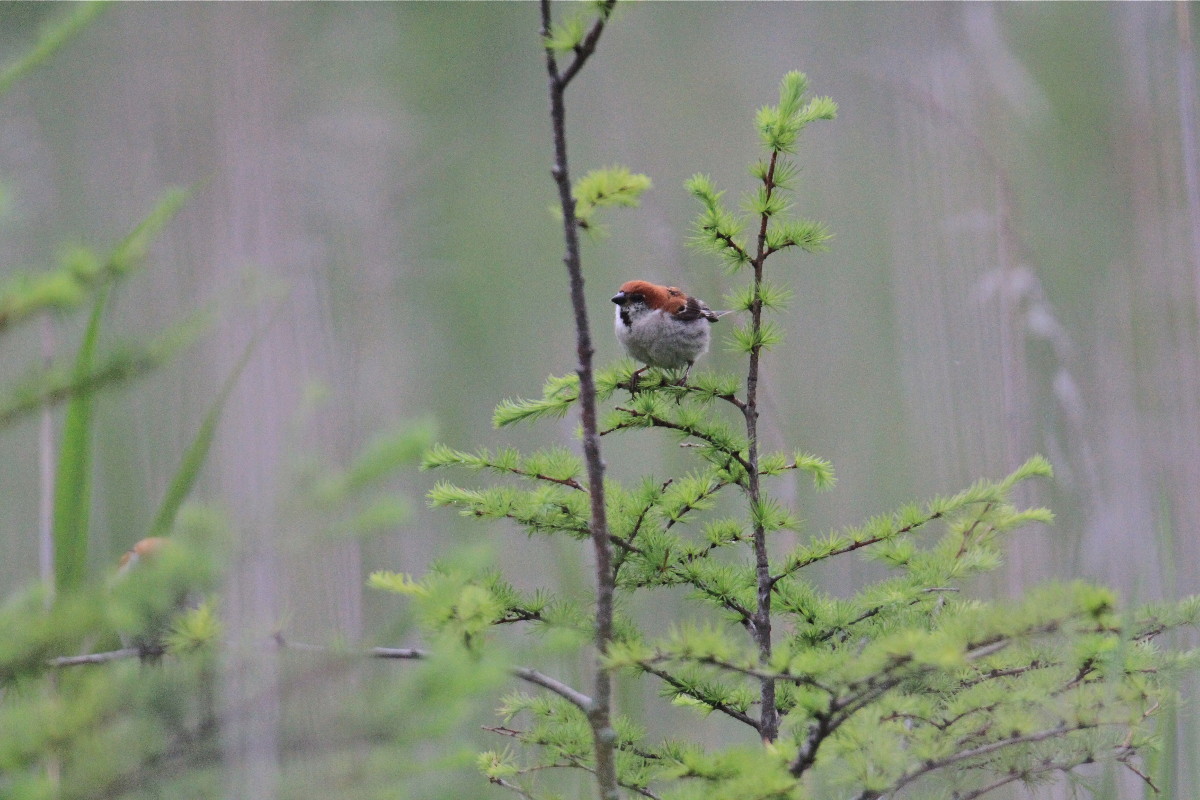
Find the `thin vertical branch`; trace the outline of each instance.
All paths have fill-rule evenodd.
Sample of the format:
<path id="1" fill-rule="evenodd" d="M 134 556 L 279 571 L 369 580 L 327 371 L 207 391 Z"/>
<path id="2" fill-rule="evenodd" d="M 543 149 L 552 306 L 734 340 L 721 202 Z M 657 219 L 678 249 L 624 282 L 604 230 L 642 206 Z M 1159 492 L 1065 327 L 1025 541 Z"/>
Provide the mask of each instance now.
<path id="1" fill-rule="evenodd" d="M 39 435 L 39 495 L 38 518 L 39 575 L 45 592 L 45 606 L 48 610 L 55 601 L 55 586 L 53 520 L 56 465 L 54 447 L 52 400 L 47 399 L 42 406 Z M 52 315 L 47 311 L 41 318 L 41 354 L 44 367 L 49 368 L 54 358 L 54 328 Z M 45 765 L 47 777 L 55 795 L 61 787 L 62 759 L 60 753 L 52 752 L 46 756 Z M 46 690 L 48 697 L 58 699 L 58 675 L 51 675 Z"/>
<path id="2" fill-rule="evenodd" d="M 768 663 L 772 653 L 772 626 L 771 617 L 773 581 L 770 572 L 770 565 L 765 532 L 758 513 L 761 496 L 760 490 L 757 401 L 761 347 L 758 340 L 762 325 L 762 304 L 761 290 L 765 260 L 768 253 L 766 239 L 769 216 L 763 212 L 757 242 L 755 258 L 751 261 L 754 274 L 754 290 L 750 312 L 755 344 L 751 347 L 747 379 L 747 393 L 744 410 L 748 443 L 748 495 L 756 519 L 753 536 L 756 569 L 757 599 L 756 612 L 752 620 L 752 627 L 762 663 Z M 759 730 L 763 739 L 769 742 L 777 739 L 779 719 L 775 695 L 776 686 L 774 678 L 763 677 L 760 682 L 761 705 Z M 778 151 L 772 151 L 767 173 L 763 179 L 768 202 L 775 188 L 774 180 Z"/>
<path id="3" fill-rule="evenodd" d="M 605 510 L 604 473 L 597 422 L 596 393 L 592 362 L 594 352 L 588 319 L 579 245 L 578 228 L 567 159 L 565 93 L 568 85 L 594 50 L 616 0 L 610 0 L 601 7 L 599 17 L 586 37 L 575 49 L 574 61 L 561 72 L 554 51 L 547 46 L 545 50 L 555 156 L 552 172 L 558 191 L 562 213 L 565 248 L 564 262 L 569 276 L 571 300 L 575 318 L 583 449 L 590 492 L 590 533 L 595 555 L 596 581 L 596 622 L 595 641 L 597 652 L 592 703 L 587 713 L 594 740 L 596 788 L 601 800 L 619 800 L 615 758 L 616 735 L 611 722 L 612 677 L 603 663 L 613 632 L 614 569 Z M 542 37 L 547 42 L 551 29 L 550 0 L 541 0 Z"/>

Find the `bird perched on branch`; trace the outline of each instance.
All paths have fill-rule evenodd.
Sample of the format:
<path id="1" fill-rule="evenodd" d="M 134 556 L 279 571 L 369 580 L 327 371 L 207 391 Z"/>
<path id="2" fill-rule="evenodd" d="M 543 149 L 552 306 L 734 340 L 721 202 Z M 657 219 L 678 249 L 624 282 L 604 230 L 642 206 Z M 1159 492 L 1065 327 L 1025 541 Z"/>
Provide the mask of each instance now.
<path id="1" fill-rule="evenodd" d="M 687 294 L 677 287 L 664 286 L 641 280 L 625 282 L 611 299 L 616 305 L 615 329 L 617 337 L 630 356 L 646 365 L 631 375 L 631 385 L 648 366 L 671 370 L 685 368 L 680 384 L 685 383 L 693 363 L 708 350 L 711 338 L 711 326 L 728 312 L 714 312 L 702 301 Z"/>

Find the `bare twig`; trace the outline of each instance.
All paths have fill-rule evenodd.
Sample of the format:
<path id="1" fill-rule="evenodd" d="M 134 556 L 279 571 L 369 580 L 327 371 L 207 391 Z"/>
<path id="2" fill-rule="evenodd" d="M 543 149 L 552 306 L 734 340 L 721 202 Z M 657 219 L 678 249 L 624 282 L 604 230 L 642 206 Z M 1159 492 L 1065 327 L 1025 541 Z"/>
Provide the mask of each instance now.
<path id="1" fill-rule="evenodd" d="M 906 773 L 888 788 L 887 793 L 894 793 L 920 778 L 932 772 L 967 761 L 994 753 L 1005 748 L 1023 744 L 1031 744 L 1062 736 L 1071 732 L 1086 730 L 1096 726 L 1085 723 L 1070 726 L 1064 723 L 1051 728 L 1024 734 L 1019 734 L 965 750 L 959 751 L 939 759 L 930 759 Z M 885 792 L 867 790 L 858 795 L 857 800 L 873 800 L 882 796 Z"/>
<path id="2" fill-rule="evenodd" d="M 574 60 L 565 70 L 560 70 L 554 50 L 545 46 L 545 61 L 548 77 L 554 156 L 552 174 L 558 193 L 562 216 L 565 250 L 564 261 L 569 277 L 570 295 L 575 318 L 583 451 L 586 464 L 591 512 L 590 532 L 595 555 L 596 583 L 596 657 L 593 701 L 586 710 L 593 734 L 598 794 L 602 800 L 619 800 L 619 790 L 615 759 L 616 734 L 611 722 L 612 677 L 602 662 L 613 636 L 613 604 L 615 584 L 612 550 L 606 517 L 603 464 L 597 427 L 596 388 L 592 362 L 594 350 L 591 340 L 579 244 L 578 226 L 568 164 L 565 95 L 567 87 L 593 53 L 616 0 L 607 0 L 588 34 L 576 48 Z M 550 0 L 540 0 L 542 40 L 548 43 L 552 25 Z"/>
<path id="3" fill-rule="evenodd" d="M 614 585 L 619 575 L 620 571 L 629 553 L 634 552 L 644 555 L 644 551 L 632 544 L 639 533 L 647 515 L 653 507 L 658 498 L 657 497 L 642 508 L 637 517 L 627 539 L 623 539 L 614 535 L 611 540 L 624 551 L 615 560 L 613 568 L 613 575 Z M 660 487 L 658 491 L 658 497 L 670 486 L 674 479 L 669 477 Z"/>
<path id="4" fill-rule="evenodd" d="M 1130 761 L 1130 756 L 1126 755 L 1118 758 L 1118 762 L 1139 777 L 1156 795 L 1161 794 L 1161 791 L 1149 775 Z"/>
<path id="5" fill-rule="evenodd" d="M 537 800 L 518 785 L 498 777 L 489 777 L 489 782 L 512 791 L 525 800 Z"/>
<path id="6" fill-rule="evenodd" d="M 814 563 L 862 548 L 876 544 L 907 533 L 942 517 L 943 513 L 937 512 L 925 518 L 884 534 L 850 542 L 849 544 L 809 558 L 801 559 L 790 565 L 780 574 L 771 578 L 772 586 L 781 579 L 802 569 Z"/>
<path id="7" fill-rule="evenodd" d="M 679 679 L 666 670 L 661 670 L 648 663 L 640 663 L 639 666 L 647 672 L 658 677 L 673 688 L 716 711 L 720 712 L 754 729 L 759 731 L 759 721 L 747 714 L 723 703 L 697 696 L 688 690 Z"/>
<path id="8" fill-rule="evenodd" d="M 637 410 L 618 405 L 615 409 L 632 416 L 648 420 L 652 426 L 678 431 L 706 441 L 743 467 L 747 472 L 751 471 L 751 462 L 738 453 L 725 449 L 710 437 L 692 427 L 680 424 L 660 416 L 650 413 L 644 413 Z M 618 425 L 601 432 L 601 435 L 613 432 L 627 426 Z"/>
<path id="9" fill-rule="evenodd" d="M 742 665 L 710 656 L 694 657 L 677 657 L 667 653 L 657 653 L 653 659 L 638 661 L 639 665 L 644 668 L 653 663 L 668 661 L 688 661 L 760 679 L 770 679 L 813 687 L 832 696 L 836 694 L 834 690 L 809 676 L 786 672 L 782 672 Z"/>
<path id="10" fill-rule="evenodd" d="M 592 698 L 553 678 L 531 668 L 519 667 L 512 670 L 512 674 L 521 679 L 546 689 L 569 701 L 586 713 L 590 713 L 594 704 Z"/>
<path id="11" fill-rule="evenodd" d="M 902 675 L 894 675 L 881 679 L 874 678 L 864 683 L 863 692 L 852 695 L 834 699 L 827 710 L 814 715 L 805 738 L 788 768 L 793 776 L 800 777 L 815 764 L 818 752 L 823 742 L 859 710 L 868 705 L 902 682 L 906 676 Z"/>
<path id="12" fill-rule="evenodd" d="M 524 477 L 536 480 L 558 484 L 580 491 L 587 492 L 587 488 L 582 485 L 576 480 L 572 478 L 557 478 L 541 473 L 531 472 L 517 468 L 511 467 L 503 467 L 504 471 Z"/>
<path id="13" fill-rule="evenodd" d="M 119 650 L 73 656 L 58 657 L 50 660 L 48 664 L 53 667 L 63 667 L 102 664 L 125 659 L 138 657 L 142 652 L 137 648 L 124 648 Z"/>
<path id="14" fill-rule="evenodd" d="M 548 690 L 568 701 L 587 714 L 594 703 L 589 696 L 552 677 L 531 668 L 517 666 L 510 669 L 512 675 L 522 680 Z M 124 648 L 118 650 L 74 656 L 59 657 L 49 661 L 48 665 L 54 667 L 65 667 L 100 664 L 141 656 L 144 652 L 136 648 Z M 418 648 L 375 647 L 366 652 L 370 657 L 391 660 L 424 660 L 432 656 L 429 651 Z M 278 647 L 295 651 L 321 653 L 338 653 L 336 649 L 325 646 L 287 640 L 281 633 L 276 633 L 270 640 Z"/>
<path id="15" fill-rule="evenodd" d="M 377 647 L 371 649 L 370 654 L 374 657 L 384 659 L 415 660 L 429 658 L 430 652 L 416 648 L 393 648 Z M 291 649 L 325 649 L 299 643 L 287 642 L 283 645 Z"/>
<path id="16" fill-rule="evenodd" d="M 615 5 L 617 0 L 607 0 L 598 8 L 598 17 L 591 29 L 580 45 L 575 48 L 575 58 L 570 65 L 557 76 L 557 81 L 561 86 L 562 91 L 572 81 L 588 58 L 592 55 Z M 548 11 L 543 11 L 543 20 L 549 20 Z"/>
<path id="17" fill-rule="evenodd" d="M 594 703 L 591 698 L 560 681 L 531 668 L 523 667 L 512 667 L 509 672 L 515 677 L 553 692 L 588 714 Z M 391 648 L 377 647 L 371 649 L 370 654 L 375 657 L 386 659 L 416 660 L 429 658 L 430 652 L 416 648 Z M 285 646 L 296 649 L 314 649 L 314 646 L 287 642 Z M 283 641 L 278 636 L 276 641 Z"/>

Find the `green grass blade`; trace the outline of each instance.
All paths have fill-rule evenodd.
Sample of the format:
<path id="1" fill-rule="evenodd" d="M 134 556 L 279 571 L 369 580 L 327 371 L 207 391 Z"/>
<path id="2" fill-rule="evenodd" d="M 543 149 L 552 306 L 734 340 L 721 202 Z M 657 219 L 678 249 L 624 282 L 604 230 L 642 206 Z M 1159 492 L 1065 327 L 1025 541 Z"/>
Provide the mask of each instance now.
<path id="1" fill-rule="evenodd" d="M 253 336 L 207 412 L 194 439 L 186 451 L 179 467 L 175 474 L 149 531 L 148 536 L 164 536 L 169 533 L 183 503 L 191 493 L 209 453 L 224 406 L 262 336 L 270 326 L 270 321 Z"/>
<path id="2" fill-rule="evenodd" d="M 78 7 L 75 11 L 45 30 L 32 50 L 17 61 L 0 70 L 0 95 L 6 93 L 16 81 L 46 61 L 73 37 L 85 29 L 104 8 L 107 3 L 99 2 L 91 2 Z"/>
<path id="3" fill-rule="evenodd" d="M 161 231 L 180 211 L 194 192 L 194 187 L 174 187 L 164 192 L 154 207 L 138 224 L 130 233 L 115 246 L 109 256 L 105 269 L 115 277 L 121 277 L 138 266 L 144 259 L 148 248 Z"/>
<path id="4" fill-rule="evenodd" d="M 53 532 L 55 579 L 56 593 L 60 596 L 80 587 L 86 578 L 88 531 L 91 492 L 92 426 L 95 403 L 95 391 L 82 391 L 73 395 L 67 405 L 54 485 Z M 103 315 L 111 289 L 106 285 L 97 292 L 87 327 L 76 360 L 74 374 L 78 380 L 91 373 Z"/>
<path id="5" fill-rule="evenodd" d="M 101 323 L 113 282 L 141 263 L 151 241 L 178 212 L 191 194 L 189 189 L 172 189 L 166 193 L 155 207 L 110 253 L 105 271 L 109 274 L 98 285 L 90 318 L 75 363 L 72 382 L 80 389 L 72 393 L 67 405 L 55 479 L 52 534 L 56 593 L 60 596 L 80 587 L 86 579 L 91 487 L 92 445 L 96 387 L 86 380 L 93 374 Z"/>

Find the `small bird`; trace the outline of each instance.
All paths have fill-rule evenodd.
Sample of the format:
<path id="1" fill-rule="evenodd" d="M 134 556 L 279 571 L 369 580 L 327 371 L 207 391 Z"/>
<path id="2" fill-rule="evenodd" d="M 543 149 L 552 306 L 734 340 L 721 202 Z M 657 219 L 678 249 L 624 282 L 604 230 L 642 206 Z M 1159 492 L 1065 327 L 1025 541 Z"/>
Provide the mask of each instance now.
<path id="1" fill-rule="evenodd" d="M 153 559 L 168 543 L 164 537 L 147 537 L 135 543 L 133 547 L 122 555 L 119 561 L 118 574 L 124 574 L 134 567 L 143 559 Z"/>
<path id="2" fill-rule="evenodd" d="M 616 305 L 615 334 L 630 356 L 646 365 L 631 375 L 631 385 L 648 366 L 672 370 L 685 368 L 680 384 L 685 383 L 693 363 L 708 350 L 711 337 L 711 325 L 727 312 L 715 313 L 702 301 L 688 295 L 679 288 L 659 285 L 641 280 L 625 282 L 611 299 Z"/>
<path id="3" fill-rule="evenodd" d="M 195 564 L 188 560 L 187 554 L 179 550 L 179 545 L 164 537 L 146 537 L 121 556 L 113 585 L 118 590 L 127 615 L 118 634 L 124 647 L 137 649 L 142 661 L 154 661 L 166 652 L 166 637 L 178 615 L 198 606 L 201 598 L 190 572 Z"/>

